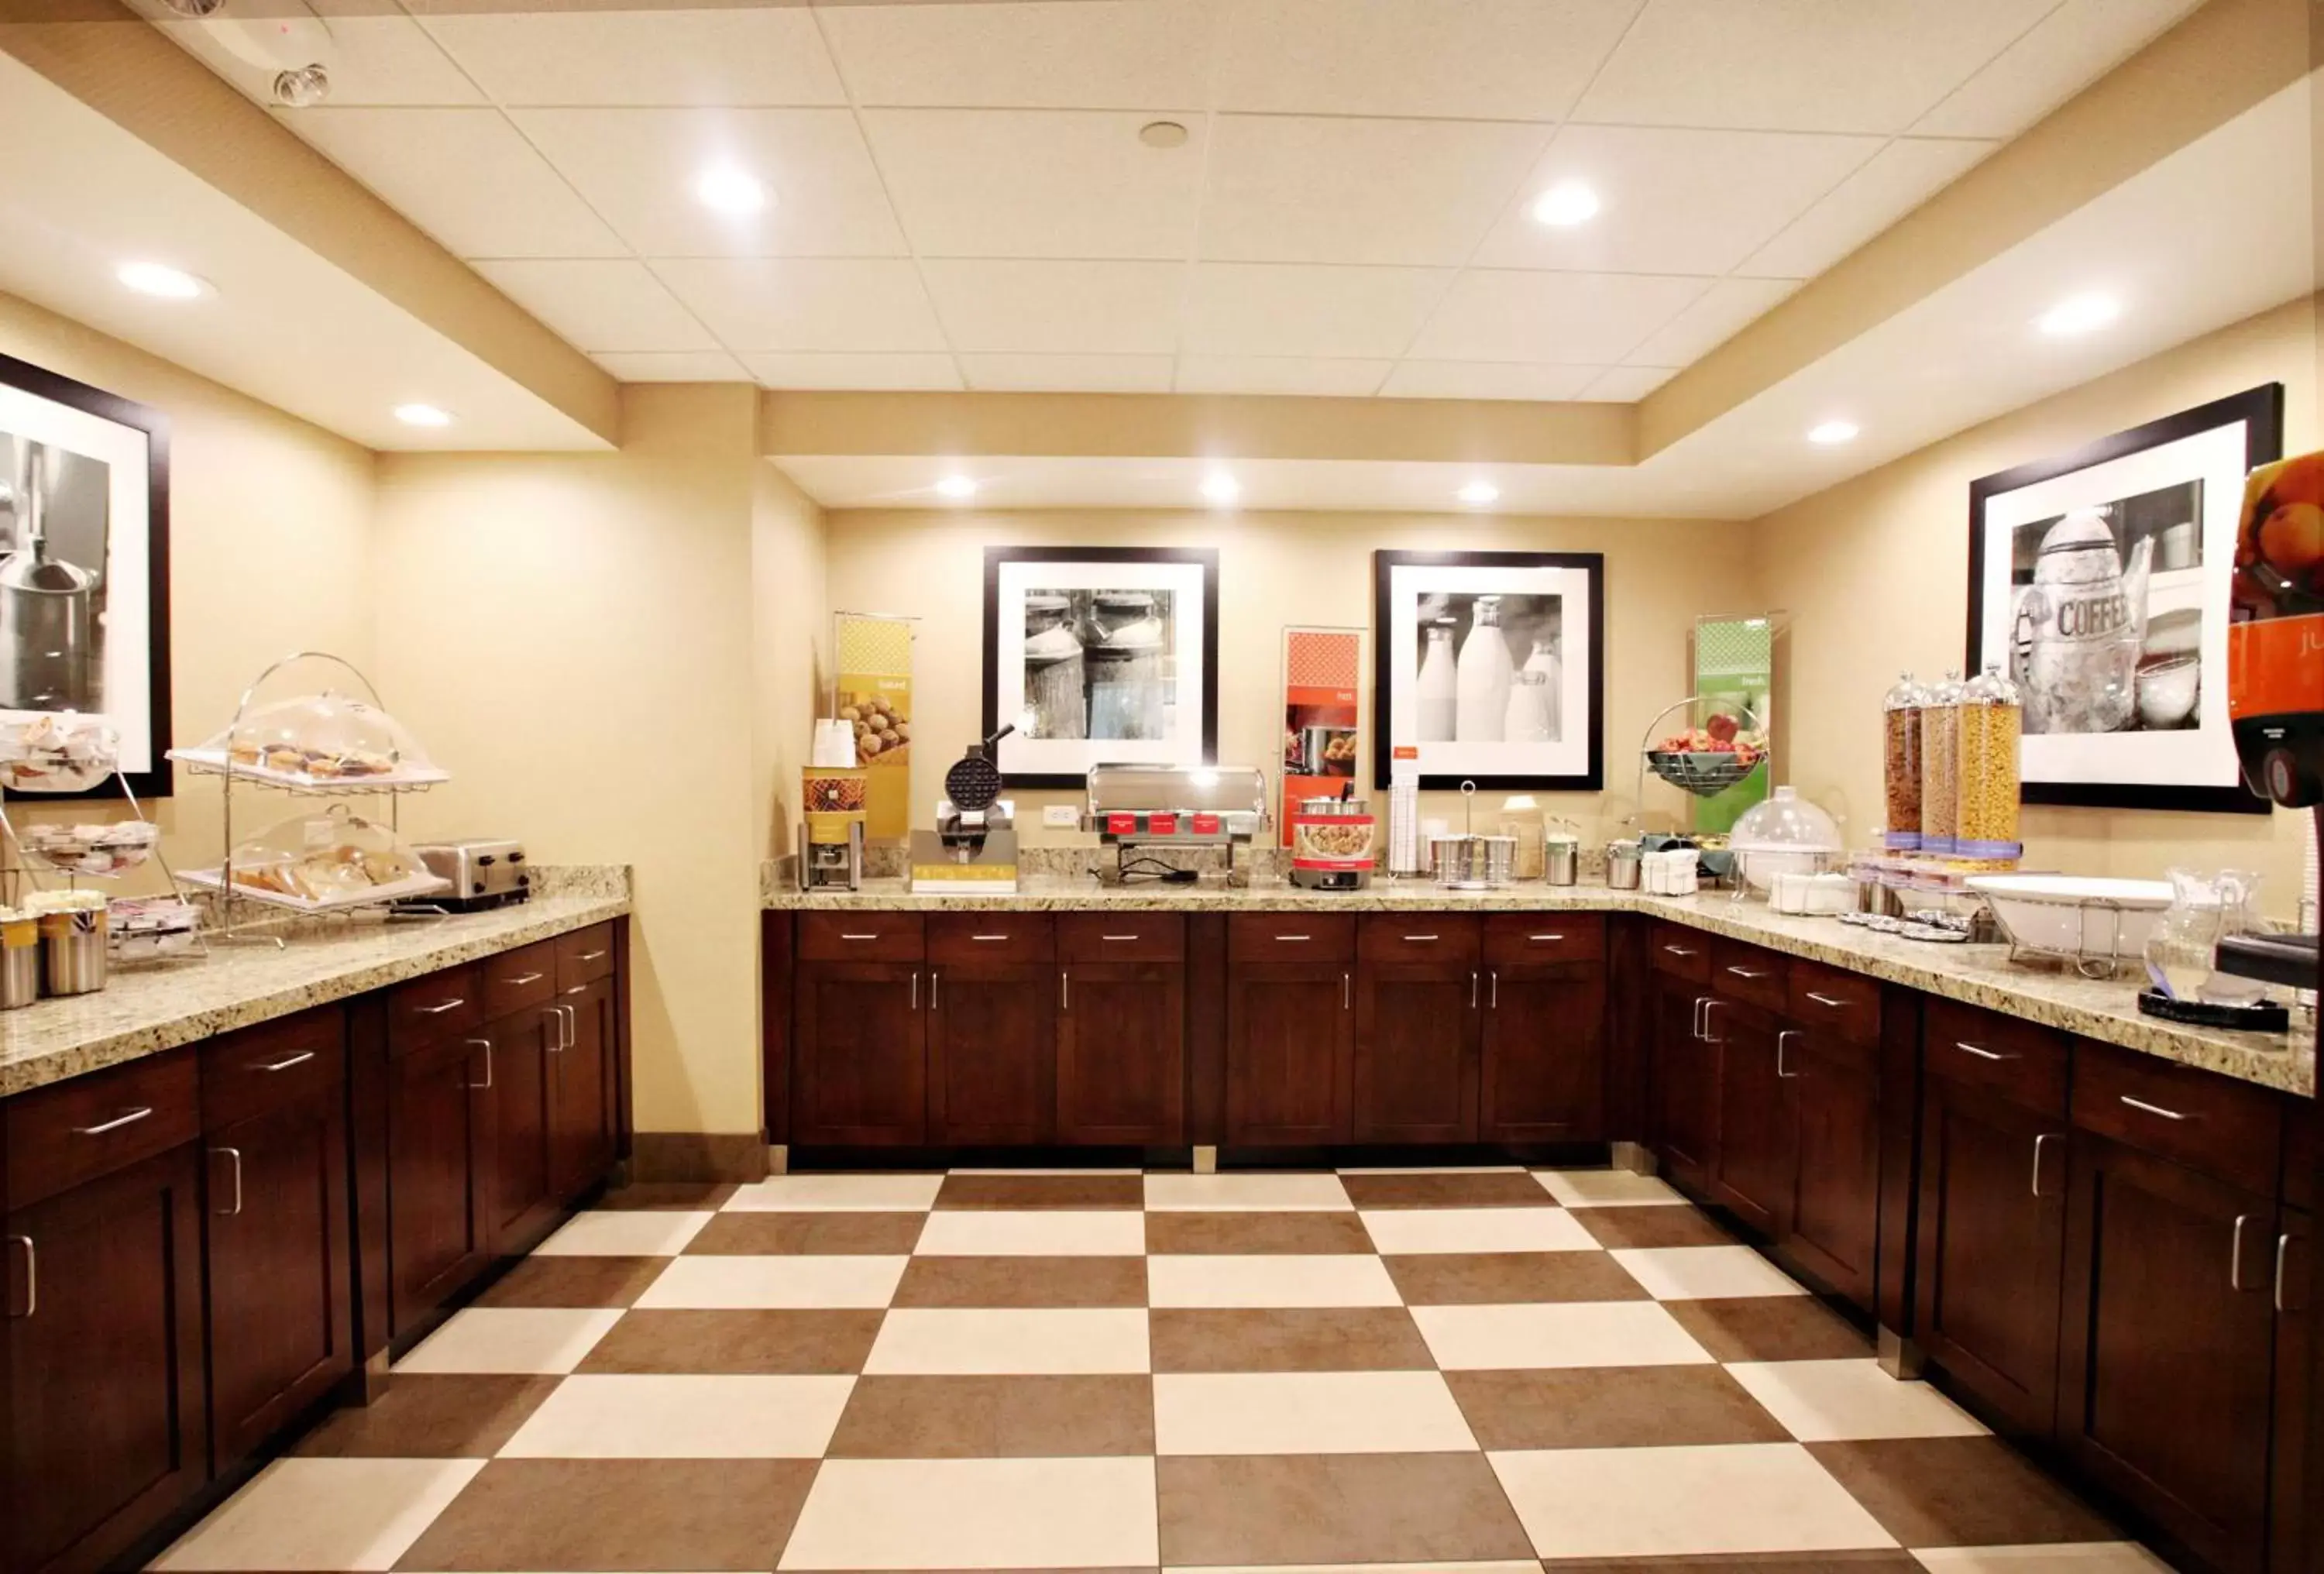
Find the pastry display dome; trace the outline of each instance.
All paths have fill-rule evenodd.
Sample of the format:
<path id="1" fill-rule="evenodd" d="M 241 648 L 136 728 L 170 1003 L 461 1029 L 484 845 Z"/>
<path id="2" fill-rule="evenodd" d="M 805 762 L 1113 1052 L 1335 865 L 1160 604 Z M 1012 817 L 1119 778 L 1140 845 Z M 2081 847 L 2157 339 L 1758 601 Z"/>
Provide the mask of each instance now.
<path id="1" fill-rule="evenodd" d="M 324 813 L 296 815 L 235 846 L 226 868 L 189 872 L 182 877 L 189 883 L 301 910 L 315 911 L 388 902 L 441 892 L 448 883 L 432 873 L 392 827 L 336 804 Z"/>
<path id="2" fill-rule="evenodd" d="M 1844 849 L 1837 822 L 1817 804 L 1799 796 L 1794 786 L 1775 787 L 1768 799 L 1745 812 L 1734 824 L 1728 842 L 1746 888 L 1764 892 L 1780 873 L 1821 873 L 1839 865 Z"/>
<path id="3" fill-rule="evenodd" d="M 437 768 L 402 723 L 368 700 L 337 691 L 328 690 L 256 704 L 196 749 L 171 750 L 170 757 L 195 766 L 290 787 L 378 789 L 430 785 L 449 779 L 448 773 Z"/>

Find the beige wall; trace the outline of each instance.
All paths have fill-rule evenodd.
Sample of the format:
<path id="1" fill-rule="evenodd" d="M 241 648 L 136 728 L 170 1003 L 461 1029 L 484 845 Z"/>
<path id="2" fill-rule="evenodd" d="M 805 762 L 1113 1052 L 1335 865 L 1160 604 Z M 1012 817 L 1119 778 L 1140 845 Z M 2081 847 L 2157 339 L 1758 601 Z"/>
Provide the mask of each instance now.
<path id="1" fill-rule="evenodd" d="M 1370 626 L 1375 548 L 1599 551 L 1606 554 L 1606 794 L 1554 796 L 1545 805 L 1579 821 L 1586 837 L 1612 833 L 1630 805 L 1638 733 L 1656 710 L 1685 695 L 1688 625 L 1697 613 L 1753 608 L 1748 546 L 1737 526 L 1717 522 L 1457 517 L 1379 513 L 985 512 L 980 511 L 838 512 L 829 518 L 829 603 L 918 615 L 915 657 L 913 811 L 916 824 L 929 824 L 945 769 L 976 736 L 982 713 L 982 549 L 989 545 L 1213 546 L 1220 551 L 1220 760 L 1262 766 L 1274 790 L 1281 729 L 1281 629 L 1289 624 Z M 1020 793 L 1019 824 L 1031 842 L 1093 842 L 1093 838 L 1038 826 L 1041 804 L 1081 801 L 1078 792 Z M 1673 790 L 1649 783 L 1648 807 L 1666 813 L 1681 803 Z M 1424 813 L 1459 818 L 1457 796 L 1432 795 Z M 1499 794 L 1483 796 L 1479 807 L 1498 807 Z"/>
<path id="2" fill-rule="evenodd" d="M 752 543 L 754 628 L 753 729 L 754 745 L 753 803 L 757 805 L 760 857 L 794 851 L 798 772 L 808 760 L 812 721 L 827 709 L 830 616 L 825 591 L 825 524 L 824 512 L 771 463 L 761 460 L 752 465 Z"/>
<path id="3" fill-rule="evenodd" d="M 1967 632 L 1967 492 L 1970 481 L 2271 380 L 2286 384 L 2286 452 L 2300 453 L 2324 444 L 2316 400 L 2317 350 L 2313 304 L 2302 299 L 1975 428 L 1763 518 L 1750 528 L 1753 569 L 1768 603 L 1791 613 L 1791 658 L 1782 745 L 1791 777 L 1810 793 L 1848 807 L 1853 830 L 1868 830 L 1882 818 L 1879 702 L 1902 668 L 1927 676 L 1960 664 Z M 2028 808 L 2024 826 L 2028 867 L 2146 878 L 2172 864 L 2259 869 L 2266 877 L 2263 905 L 2288 916 L 2296 905 L 2308 816 L 2282 812 L 2267 816 Z"/>

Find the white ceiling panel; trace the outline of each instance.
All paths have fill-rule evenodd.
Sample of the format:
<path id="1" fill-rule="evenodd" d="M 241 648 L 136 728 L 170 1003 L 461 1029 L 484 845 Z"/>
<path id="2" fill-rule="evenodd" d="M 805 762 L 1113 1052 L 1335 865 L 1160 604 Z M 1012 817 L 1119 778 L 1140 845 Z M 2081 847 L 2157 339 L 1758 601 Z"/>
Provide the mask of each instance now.
<path id="1" fill-rule="evenodd" d="M 1398 363 L 1379 391 L 1383 397 L 1541 401 L 1572 400 L 1600 373 L 1600 367 L 1529 364 L 1410 360 Z"/>
<path id="2" fill-rule="evenodd" d="M 558 8 L 512 4 L 498 10 L 428 15 L 425 0 L 413 0 L 431 37 L 498 102 L 513 106 L 753 106 L 841 104 L 845 97 L 810 13 L 802 6 L 757 5 L 688 9 L 648 5 L 630 11 L 581 5 Z"/>
<path id="3" fill-rule="evenodd" d="M 277 111 L 278 118 L 458 256 L 477 257 L 621 257 L 629 250 L 561 176 L 498 111 L 488 108 L 369 108 L 327 106 L 299 112 Z"/>
<path id="4" fill-rule="evenodd" d="M 734 357 L 722 351 L 686 352 L 619 352 L 596 354 L 591 358 L 619 380 L 628 382 L 752 382 L 751 373 Z"/>
<path id="5" fill-rule="evenodd" d="M 1550 136 L 1545 126 L 1489 123 L 1227 115 L 1216 121 L 1202 221 L 1201 256 L 1217 260 L 1458 265 L 1475 249 Z"/>
<path id="6" fill-rule="evenodd" d="M 947 348 L 913 263 L 899 259 L 686 259 L 658 262 L 653 268 L 668 286 L 728 347 L 741 353 L 765 350 L 849 351 L 941 351 Z"/>
<path id="7" fill-rule="evenodd" d="M 483 261 L 474 264 L 488 280 L 568 342 L 587 353 L 707 351 L 718 348 L 717 341 L 644 264 L 633 260 L 543 260 Z"/>
<path id="8" fill-rule="evenodd" d="M 1448 291 L 1443 304 L 1412 346 L 1412 354 L 1423 359 L 1529 361 L 1601 366 L 1618 363 L 1706 290 L 1711 281 L 1694 278 L 1475 270 L 1462 274 Z"/>
<path id="9" fill-rule="evenodd" d="M 1340 358 L 1375 358 L 1400 356 L 1454 276 L 1446 270 L 1209 263 L 1195 266 L 1187 290 L 1182 349 L 1188 354 Z"/>
<path id="10" fill-rule="evenodd" d="M 1589 402 L 1635 402 L 1645 398 L 1674 374 L 1674 368 L 1644 366 L 1619 366 L 1607 369 L 1584 387 L 1576 397 Z"/>
<path id="11" fill-rule="evenodd" d="M 1574 118 L 1609 124 L 1864 133 L 1901 132 L 2037 23 L 2058 0 L 1651 0 L 1585 95 Z"/>
<path id="12" fill-rule="evenodd" d="M 1038 0 L 1014 4 L 825 5 L 815 11 L 857 103 L 868 106 L 1149 108 L 1204 101 L 1214 27 L 1213 0 Z"/>
<path id="13" fill-rule="evenodd" d="M 922 263 L 928 289 L 953 347 L 960 351 L 1113 354 L 1168 354 L 1176 346 L 1177 310 L 1187 272 L 1184 264 L 1146 262 L 954 260 Z"/>
<path id="14" fill-rule="evenodd" d="M 2202 0 L 2067 0 L 1916 123 L 1912 129 L 1926 135 L 2008 138 L 2018 134 L 2199 6 Z"/>
<path id="15" fill-rule="evenodd" d="M 202 23 L 171 20 L 161 23 L 164 33 L 261 105 L 272 103 L 272 86 L 288 54 L 326 66 L 334 106 L 450 106 L 483 104 L 485 96 L 413 21 L 376 0 L 307 0 L 312 17 L 288 16 L 281 6 L 261 7 L 256 14 L 238 17 L 233 9 Z M 134 8 L 150 14 L 169 15 L 161 0 L 131 0 Z"/>
<path id="16" fill-rule="evenodd" d="M 1823 272 L 1916 207 L 1983 159 L 1998 144 L 1987 141 L 1912 139 L 1894 140 L 1740 265 L 1739 272 L 1757 277 L 1806 279 Z"/>
<path id="17" fill-rule="evenodd" d="M 1040 354 L 998 353 L 961 354 L 960 360 L 971 390 L 1005 391 L 1167 392 L 1171 389 L 1173 363 L 1168 355 Z"/>
<path id="18" fill-rule="evenodd" d="M 1799 288 L 1793 281 L 1732 278 L 1720 281 L 1625 357 L 1628 363 L 1651 367 L 1684 366 L 1700 358 Z"/>
<path id="19" fill-rule="evenodd" d="M 903 240 L 853 115 L 842 109 L 682 110 L 582 108 L 512 110 L 512 118 L 586 200 L 641 254 L 648 256 L 896 256 L 905 252 Z M 698 175 L 712 168 L 736 168 L 765 182 L 773 196 L 763 212 L 742 218 L 714 211 L 697 200 L 692 189 Z"/>
<path id="20" fill-rule="evenodd" d="M 864 112 L 863 122 L 897 213 L 918 255 L 963 257 L 1184 258 L 1192 250 L 1203 172 L 1203 115 L 1181 111 L 1176 115 L 1193 133 L 1185 146 L 1157 150 L 1140 143 L 1137 132 L 1152 115 L 1103 112 L 890 109 Z"/>
<path id="21" fill-rule="evenodd" d="M 1182 357 L 1177 365 L 1176 391 L 1189 393 L 1347 397 L 1369 395 L 1376 391 L 1393 364 L 1386 359 L 1329 359 L 1276 356 L 1197 356 Z"/>
<path id="22" fill-rule="evenodd" d="M 1638 10 L 1640 0 L 1240 0 L 1231 9 L 1218 68 L 1217 107 L 1277 113 L 1553 121 L 1563 118 Z"/>
<path id="23" fill-rule="evenodd" d="M 743 357 L 745 364 L 760 382 L 770 388 L 857 391 L 957 391 L 964 385 L 954 359 L 945 354 L 867 354 L 761 353 Z"/>

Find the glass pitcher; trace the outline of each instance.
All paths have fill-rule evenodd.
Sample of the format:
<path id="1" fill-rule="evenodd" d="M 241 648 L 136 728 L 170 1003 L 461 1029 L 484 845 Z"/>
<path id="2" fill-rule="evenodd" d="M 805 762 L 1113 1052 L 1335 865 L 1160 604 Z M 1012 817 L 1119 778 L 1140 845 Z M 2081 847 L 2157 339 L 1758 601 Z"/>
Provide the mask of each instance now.
<path id="1" fill-rule="evenodd" d="M 2145 946 L 2146 968 L 2157 991 L 2172 999 L 2228 1005 L 2252 1004 L 2262 997 L 2263 986 L 2256 981 L 2218 971 L 2215 949 L 2223 937 L 2259 931 L 2263 926 L 2255 908 L 2260 877 L 2251 871 L 2226 870 L 2209 876 L 2179 867 L 2165 871 L 2173 890 L 2172 905 L 2157 918 Z"/>

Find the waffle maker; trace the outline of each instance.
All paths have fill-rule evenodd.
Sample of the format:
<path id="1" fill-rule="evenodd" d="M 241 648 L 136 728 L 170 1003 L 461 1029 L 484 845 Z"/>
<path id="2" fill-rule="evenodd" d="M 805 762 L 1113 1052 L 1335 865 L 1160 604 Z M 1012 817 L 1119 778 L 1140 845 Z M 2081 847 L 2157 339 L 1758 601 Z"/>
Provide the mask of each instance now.
<path id="1" fill-rule="evenodd" d="M 995 746 L 1015 728 L 1008 725 L 974 745 L 946 770 L 935 830 L 915 830 L 912 836 L 911 885 L 964 893 L 1009 894 L 1017 890 L 1017 838 L 1013 823 L 1013 803 L 1001 796 L 1003 779 L 994 759 Z"/>

